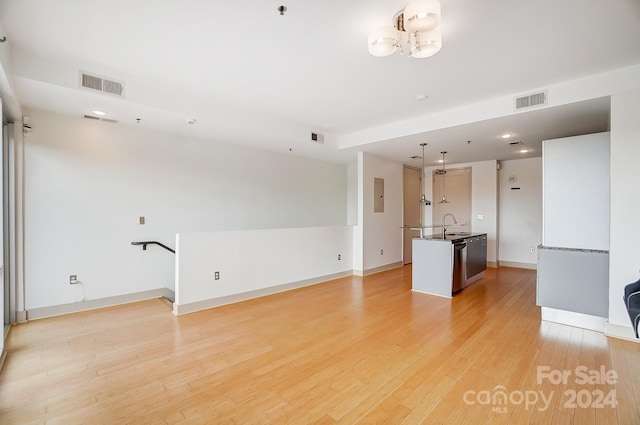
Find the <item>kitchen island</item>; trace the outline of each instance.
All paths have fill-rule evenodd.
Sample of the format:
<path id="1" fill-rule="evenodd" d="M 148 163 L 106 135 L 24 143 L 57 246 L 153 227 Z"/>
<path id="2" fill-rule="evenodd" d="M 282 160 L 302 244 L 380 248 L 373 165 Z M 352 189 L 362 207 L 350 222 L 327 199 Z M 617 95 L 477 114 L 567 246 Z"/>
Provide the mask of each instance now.
<path id="1" fill-rule="evenodd" d="M 412 290 L 439 296 L 451 298 L 454 293 L 483 278 L 486 268 L 487 233 L 471 233 L 453 232 L 449 233 L 430 235 L 412 239 L 413 262 L 412 269 Z"/>

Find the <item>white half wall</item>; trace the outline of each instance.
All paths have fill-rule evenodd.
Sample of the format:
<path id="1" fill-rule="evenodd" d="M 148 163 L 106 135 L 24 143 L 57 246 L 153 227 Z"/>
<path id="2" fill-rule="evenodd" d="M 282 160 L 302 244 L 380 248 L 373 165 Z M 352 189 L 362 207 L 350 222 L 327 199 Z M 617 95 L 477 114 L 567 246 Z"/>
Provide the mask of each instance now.
<path id="1" fill-rule="evenodd" d="M 179 233 L 176 238 L 177 253 L 175 314 L 179 314 L 280 291 L 352 274 L 352 228 L 348 226 L 228 231 L 204 233 Z M 215 272 L 220 272 L 219 280 L 215 280 Z"/>
<path id="2" fill-rule="evenodd" d="M 345 225 L 347 218 L 347 166 L 198 139 L 187 139 L 169 134 L 34 110 L 29 110 L 33 131 L 25 137 L 26 308 L 31 309 L 148 291 L 165 287 L 174 291 L 175 267 L 174 255 L 156 246 L 149 246 L 146 251 L 129 244 L 133 241 L 157 240 L 172 247 L 176 233 L 244 229 L 305 227 Z M 69 285 L 69 275 L 77 275 L 82 285 Z M 273 240 L 271 250 L 277 253 L 281 248 L 281 241 Z M 140 216 L 146 217 L 146 225 L 139 225 Z"/>
<path id="3" fill-rule="evenodd" d="M 535 267 L 537 262 L 536 247 L 541 244 L 542 234 L 542 157 L 516 160 L 501 161 L 501 168 L 498 173 L 499 177 L 499 262 L 509 264 Z"/>
<path id="4" fill-rule="evenodd" d="M 609 324 L 630 328 L 631 324 L 622 300 L 624 286 L 640 278 L 640 245 L 638 241 L 640 234 L 640 165 L 640 121 L 637 116 L 640 109 L 640 89 L 612 95 L 611 101 L 610 167 L 610 197 L 610 250 L 609 285 Z"/>

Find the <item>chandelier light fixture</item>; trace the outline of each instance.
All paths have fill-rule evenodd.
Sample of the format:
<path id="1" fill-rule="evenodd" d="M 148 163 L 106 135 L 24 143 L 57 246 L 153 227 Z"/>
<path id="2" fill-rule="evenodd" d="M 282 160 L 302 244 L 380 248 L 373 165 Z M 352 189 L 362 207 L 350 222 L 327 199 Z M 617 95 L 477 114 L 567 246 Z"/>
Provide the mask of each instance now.
<path id="1" fill-rule="evenodd" d="M 405 9 L 397 13 L 393 19 L 393 26 L 386 26 L 378 29 L 369 34 L 368 41 L 369 53 L 377 57 L 389 56 L 399 49 L 402 54 L 406 52 L 410 57 L 419 58 L 425 58 L 435 55 L 442 47 L 442 38 L 440 29 L 441 15 L 441 6 L 437 0 L 415 0 L 407 5 Z"/>

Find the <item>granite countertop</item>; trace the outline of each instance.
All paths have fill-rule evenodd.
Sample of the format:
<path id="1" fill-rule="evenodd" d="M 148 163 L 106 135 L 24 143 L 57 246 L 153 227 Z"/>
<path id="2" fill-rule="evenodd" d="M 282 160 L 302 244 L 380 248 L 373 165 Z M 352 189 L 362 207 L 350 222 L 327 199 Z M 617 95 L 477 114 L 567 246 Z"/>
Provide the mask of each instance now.
<path id="1" fill-rule="evenodd" d="M 422 238 L 414 238 L 420 240 L 433 240 L 451 242 L 451 243 L 461 241 L 465 239 L 484 235 L 488 235 L 485 233 L 480 233 L 458 232 L 453 231 L 445 233 L 445 238 L 443 238 L 442 233 L 427 235 Z"/>

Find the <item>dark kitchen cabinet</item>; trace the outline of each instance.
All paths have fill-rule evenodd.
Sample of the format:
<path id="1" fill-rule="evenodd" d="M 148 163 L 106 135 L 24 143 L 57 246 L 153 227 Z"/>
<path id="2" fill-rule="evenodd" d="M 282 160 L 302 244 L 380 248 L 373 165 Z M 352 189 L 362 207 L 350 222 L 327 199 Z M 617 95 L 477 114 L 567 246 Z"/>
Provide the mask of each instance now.
<path id="1" fill-rule="evenodd" d="M 476 236 L 466 239 L 467 244 L 466 261 L 466 275 L 468 279 L 486 270 L 487 266 L 487 235 L 482 235 L 480 236 Z"/>

